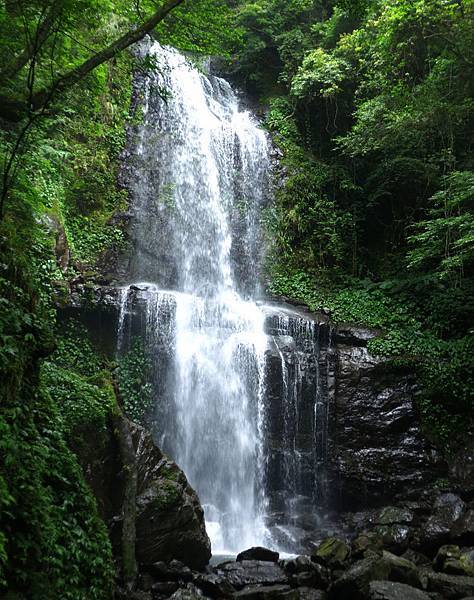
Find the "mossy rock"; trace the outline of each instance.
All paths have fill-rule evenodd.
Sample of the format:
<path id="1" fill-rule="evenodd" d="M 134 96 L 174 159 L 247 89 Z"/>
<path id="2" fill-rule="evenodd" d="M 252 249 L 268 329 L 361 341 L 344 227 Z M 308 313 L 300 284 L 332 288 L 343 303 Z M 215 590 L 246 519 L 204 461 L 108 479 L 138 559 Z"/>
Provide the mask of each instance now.
<path id="1" fill-rule="evenodd" d="M 318 563 L 333 568 L 331 569 L 342 567 L 345 561 L 349 558 L 351 550 L 348 544 L 343 540 L 335 537 L 331 537 L 324 540 L 312 554 L 312 560 Z"/>

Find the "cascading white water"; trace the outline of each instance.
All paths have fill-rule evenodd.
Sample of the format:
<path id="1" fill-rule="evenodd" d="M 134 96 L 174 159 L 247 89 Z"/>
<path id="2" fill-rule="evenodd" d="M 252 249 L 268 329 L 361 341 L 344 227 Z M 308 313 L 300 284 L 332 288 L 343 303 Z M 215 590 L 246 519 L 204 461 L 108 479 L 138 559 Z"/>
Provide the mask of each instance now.
<path id="1" fill-rule="evenodd" d="M 319 379 L 319 325 L 309 316 L 289 306 L 258 304 L 261 258 L 263 254 L 258 217 L 269 198 L 269 145 L 266 135 L 249 112 L 240 109 L 237 96 L 225 80 L 203 73 L 177 51 L 155 44 L 147 49 L 157 68 L 136 82 L 137 106 L 142 115 L 124 163 L 126 185 L 132 196 L 130 230 L 133 246 L 127 271 L 133 283 L 121 289 L 117 338 L 119 351 L 127 352 L 137 335 L 144 343 L 153 364 L 151 387 L 155 406 L 146 413 L 146 425 L 152 429 L 156 442 L 178 462 L 201 498 L 214 554 L 234 553 L 253 545 L 266 545 L 289 551 L 302 551 L 303 526 L 318 520 L 313 510 L 321 489 L 317 480 L 326 456 L 327 392 Z"/>
<path id="2" fill-rule="evenodd" d="M 154 44 L 149 51 L 157 63 L 157 69 L 146 79 L 143 94 L 143 122 L 138 131 L 131 189 L 135 208 L 131 229 L 135 250 L 131 271 L 134 280 L 153 282 L 138 285 L 146 305 L 147 342 L 156 347 L 169 346 L 172 364 L 161 402 L 157 402 L 156 429 L 162 444 L 184 470 L 201 499 L 214 552 L 235 552 L 252 545 L 265 543 L 263 473 L 262 424 L 263 420 L 264 366 L 267 337 L 264 332 L 264 313 L 248 296 L 257 290 L 260 247 L 256 219 L 258 206 L 263 202 L 269 166 L 267 138 L 248 112 L 239 110 L 237 98 L 226 81 L 202 73 L 177 51 Z M 123 327 L 127 299 L 123 296 L 119 329 Z"/>

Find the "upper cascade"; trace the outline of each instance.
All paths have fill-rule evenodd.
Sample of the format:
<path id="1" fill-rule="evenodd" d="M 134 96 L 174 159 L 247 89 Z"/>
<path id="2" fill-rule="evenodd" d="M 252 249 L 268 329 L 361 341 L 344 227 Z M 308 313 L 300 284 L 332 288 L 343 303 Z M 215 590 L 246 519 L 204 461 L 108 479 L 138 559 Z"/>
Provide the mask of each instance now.
<path id="1" fill-rule="evenodd" d="M 164 289 L 171 289 L 205 297 L 213 297 L 225 291 L 233 290 L 251 298 L 257 293 L 262 244 L 259 235 L 258 214 L 268 195 L 269 145 L 266 133 L 261 129 L 249 111 L 239 109 L 239 100 L 228 82 L 221 78 L 205 74 L 177 51 L 154 43 L 149 52 L 156 66 L 143 83 L 142 96 L 143 123 L 139 128 L 131 187 L 133 196 L 134 216 L 131 235 L 136 247 L 129 273 L 135 281 L 152 281 Z"/>

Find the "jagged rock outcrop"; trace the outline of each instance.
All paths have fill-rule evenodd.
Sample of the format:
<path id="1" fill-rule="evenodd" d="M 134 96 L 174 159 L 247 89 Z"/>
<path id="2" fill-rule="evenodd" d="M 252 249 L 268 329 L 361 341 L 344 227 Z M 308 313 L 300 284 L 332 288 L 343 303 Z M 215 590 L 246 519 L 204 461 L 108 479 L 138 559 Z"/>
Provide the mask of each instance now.
<path id="1" fill-rule="evenodd" d="M 136 526 L 137 534 L 136 552 L 139 563 L 152 563 L 162 560 L 178 559 L 192 568 L 201 568 L 207 564 L 211 555 L 210 542 L 205 529 L 203 510 L 196 492 L 189 484 L 183 471 L 154 444 L 151 435 L 141 427 L 134 425 L 133 437 L 136 450 L 138 476 Z"/>

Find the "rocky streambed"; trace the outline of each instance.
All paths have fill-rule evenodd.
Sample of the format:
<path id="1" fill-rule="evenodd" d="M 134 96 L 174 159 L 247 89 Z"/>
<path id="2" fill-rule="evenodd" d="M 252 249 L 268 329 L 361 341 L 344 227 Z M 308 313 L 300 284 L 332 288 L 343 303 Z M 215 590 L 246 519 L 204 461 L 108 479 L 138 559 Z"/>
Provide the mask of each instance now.
<path id="1" fill-rule="evenodd" d="M 386 540 L 380 531 L 374 529 L 357 536 L 351 541 L 333 537 L 326 539 L 309 555 L 280 560 L 279 553 L 263 548 L 252 548 L 239 554 L 236 559 L 194 572 L 183 563 L 176 560 L 142 565 L 138 591 L 133 593 L 119 592 L 119 599 L 144 600 L 211 598 L 209 599 L 240 598 L 251 600 L 419 600 L 466 599 L 474 596 L 474 548 L 462 546 L 462 539 L 472 544 L 474 534 L 465 527 L 472 508 L 457 519 L 447 535 L 459 542 L 438 547 L 422 545 L 415 548 L 390 542 L 388 551 Z M 430 543 L 435 541 L 433 524 L 437 522 L 440 530 L 448 526 L 448 513 L 453 517 L 452 509 L 460 503 L 453 494 L 444 494 L 437 499 L 435 512 L 429 517 L 432 527 L 426 531 L 427 537 L 431 531 Z"/>

